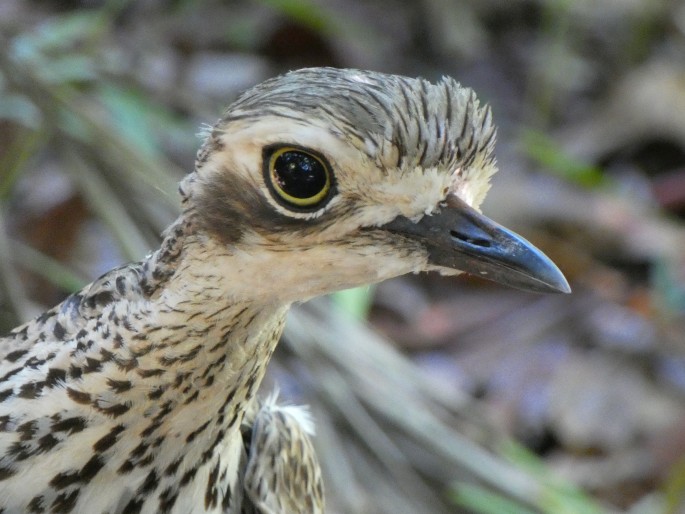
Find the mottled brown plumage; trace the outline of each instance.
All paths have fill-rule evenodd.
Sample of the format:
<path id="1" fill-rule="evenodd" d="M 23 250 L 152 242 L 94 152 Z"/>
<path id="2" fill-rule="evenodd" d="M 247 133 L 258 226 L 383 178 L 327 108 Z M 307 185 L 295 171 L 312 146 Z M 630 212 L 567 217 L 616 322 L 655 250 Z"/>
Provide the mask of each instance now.
<path id="1" fill-rule="evenodd" d="M 0 341 L 0 512 L 136 512 L 323 513 L 321 477 L 310 439 L 311 427 L 306 413 L 293 407 L 279 407 L 272 398 L 260 403 L 255 396 L 281 332 L 289 304 L 343 288 L 378 281 L 409 272 L 437 270 L 442 273 L 473 272 L 534 290 L 566 290 L 568 286 L 551 262 L 525 242 L 475 212 L 496 169 L 491 153 L 495 134 L 489 110 L 480 108 L 473 92 L 446 78 L 434 86 L 426 81 L 353 70 L 309 69 L 274 78 L 243 94 L 208 133 L 193 172 L 180 185 L 183 213 L 165 234 L 161 248 L 142 261 L 113 270 L 36 319 L 16 329 Z"/>

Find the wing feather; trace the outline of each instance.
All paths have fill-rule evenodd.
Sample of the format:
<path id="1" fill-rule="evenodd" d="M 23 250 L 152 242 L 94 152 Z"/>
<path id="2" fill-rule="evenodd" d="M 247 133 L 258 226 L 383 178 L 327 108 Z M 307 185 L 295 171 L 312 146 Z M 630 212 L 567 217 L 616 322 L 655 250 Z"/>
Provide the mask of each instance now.
<path id="1" fill-rule="evenodd" d="M 312 444 L 313 426 L 309 412 L 305 407 L 287 406 L 276 405 L 276 396 L 273 395 L 253 409 L 250 428 L 245 432 L 247 460 L 244 479 L 244 488 L 249 505 L 243 506 L 243 514 L 254 512 L 260 514 L 324 514 L 323 490 L 320 466 Z"/>

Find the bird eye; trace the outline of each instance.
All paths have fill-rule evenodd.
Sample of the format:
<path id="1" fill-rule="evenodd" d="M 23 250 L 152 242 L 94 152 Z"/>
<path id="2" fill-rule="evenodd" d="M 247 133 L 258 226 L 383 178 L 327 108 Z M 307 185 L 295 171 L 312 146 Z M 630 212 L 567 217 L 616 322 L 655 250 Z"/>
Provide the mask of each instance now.
<path id="1" fill-rule="evenodd" d="M 286 146 L 267 149 L 264 158 L 264 171 L 267 184 L 278 200 L 288 206 L 306 210 L 317 208 L 327 199 L 332 187 L 332 173 L 326 159 L 310 151 L 299 148 Z"/>

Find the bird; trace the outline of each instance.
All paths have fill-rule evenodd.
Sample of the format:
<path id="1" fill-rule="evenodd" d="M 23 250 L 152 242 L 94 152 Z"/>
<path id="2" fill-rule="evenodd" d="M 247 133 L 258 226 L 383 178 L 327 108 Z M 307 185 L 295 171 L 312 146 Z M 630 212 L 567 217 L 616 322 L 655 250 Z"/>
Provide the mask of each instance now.
<path id="1" fill-rule="evenodd" d="M 113 269 L 56 306 L 0 338 L 0 513 L 39 512 L 292 514 L 325 512 L 321 473 L 312 442 L 314 423 L 305 407 L 280 404 L 275 394 L 263 398 L 256 394 L 281 334 L 290 305 L 332 292 L 410 273 L 436 271 L 444 275 L 469 273 L 532 292 L 571 292 L 567 281 L 554 263 L 531 243 L 483 215 L 479 209 L 497 167 L 494 152 L 496 130 L 489 106 L 480 104 L 473 90 L 446 76 L 436 81 L 353 69 L 305 68 L 271 78 L 242 93 L 206 133 L 193 169 L 180 183 L 181 215 L 164 231 L 161 246 L 142 260 Z"/>

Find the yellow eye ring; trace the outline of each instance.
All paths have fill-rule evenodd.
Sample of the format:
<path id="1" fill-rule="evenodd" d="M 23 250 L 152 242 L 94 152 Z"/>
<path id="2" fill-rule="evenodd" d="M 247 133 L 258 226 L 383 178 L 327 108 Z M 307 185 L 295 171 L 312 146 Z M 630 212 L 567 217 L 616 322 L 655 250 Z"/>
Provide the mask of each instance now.
<path id="1" fill-rule="evenodd" d="M 333 177 L 329 163 L 323 156 L 311 150 L 293 146 L 277 146 L 265 149 L 264 156 L 264 174 L 267 185 L 277 201 L 287 207 L 306 211 L 318 209 L 328 199 L 333 188 Z"/>

